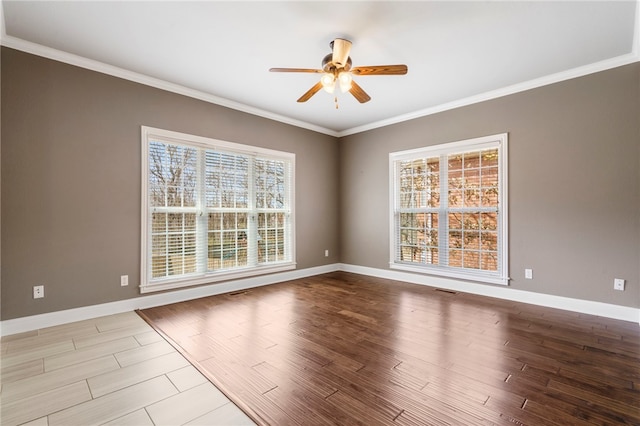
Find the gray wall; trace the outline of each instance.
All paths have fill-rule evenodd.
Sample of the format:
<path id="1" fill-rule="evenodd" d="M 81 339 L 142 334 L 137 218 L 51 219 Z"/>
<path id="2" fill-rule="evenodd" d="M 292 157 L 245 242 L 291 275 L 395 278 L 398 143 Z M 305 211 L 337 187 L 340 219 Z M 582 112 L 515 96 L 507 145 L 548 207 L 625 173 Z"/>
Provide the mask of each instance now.
<path id="1" fill-rule="evenodd" d="M 340 262 L 382 269 L 388 269 L 388 152 L 504 132 L 509 132 L 510 268 L 513 288 L 640 308 L 640 63 L 342 138 L 335 138 L 2 47 L 1 180 L 2 320 L 137 297 L 140 259 L 140 125 L 145 125 L 296 153 L 296 234 L 298 269 Z M 45 284 L 45 299 L 32 300 L 32 285 Z M 614 277 L 627 279 L 627 291 L 613 292 Z M 131 285 L 120 288 L 119 276 L 128 273 Z M 534 280 L 524 280 L 524 268 L 534 268 Z M 324 250 L 329 248 L 331 256 L 325 259 Z"/>
<path id="2" fill-rule="evenodd" d="M 338 263 L 338 146 L 335 138 L 124 80 L 2 47 L 1 195 L 2 238 L 1 304 L 2 320 L 137 297 L 140 272 L 140 207 L 141 153 L 140 126 L 144 125 L 296 153 L 296 236 L 298 269 Z M 45 299 L 32 300 L 32 285 L 45 284 Z M 129 287 L 120 287 L 119 276 L 129 274 Z M 329 249 L 331 256 L 324 258 L 324 249 Z"/>
<path id="3" fill-rule="evenodd" d="M 341 259 L 344 263 L 388 270 L 389 255 L 388 214 L 389 210 L 388 181 L 388 154 L 392 152 L 505 132 L 509 133 L 509 256 L 511 288 L 640 308 L 640 62 L 630 65 L 382 128 L 345 137 L 340 140 L 341 204 L 340 231 Z M 613 291 L 613 278 L 626 278 L 626 292 Z M 524 268 L 533 268 L 533 280 L 524 280 Z"/>

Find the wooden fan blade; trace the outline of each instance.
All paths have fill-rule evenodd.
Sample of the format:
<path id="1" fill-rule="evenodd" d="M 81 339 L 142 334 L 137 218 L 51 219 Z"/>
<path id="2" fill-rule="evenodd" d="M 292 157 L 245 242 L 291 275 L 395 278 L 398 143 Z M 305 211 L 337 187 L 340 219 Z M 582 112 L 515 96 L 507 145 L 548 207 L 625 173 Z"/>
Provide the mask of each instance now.
<path id="1" fill-rule="evenodd" d="M 402 75 L 407 74 L 409 68 L 405 65 L 379 65 L 377 66 L 360 66 L 352 68 L 351 71 L 354 75 Z"/>
<path id="2" fill-rule="evenodd" d="M 315 69 L 293 68 L 270 68 L 269 71 L 272 72 L 288 72 L 309 73 L 323 73 L 324 71 L 319 69 Z"/>
<path id="3" fill-rule="evenodd" d="M 297 102 L 305 102 L 308 100 L 323 87 L 321 82 L 318 82 L 298 99 Z"/>
<path id="4" fill-rule="evenodd" d="M 351 47 L 352 43 L 348 40 L 339 38 L 337 38 L 331 43 L 333 48 L 332 57 L 332 61 L 338 69 L 346 66 L 348 60 Z"/>
<path id="5" fill-rule="evenodd" d="M 351 81 L 351 87 L 349 91 L 360 103 L 365 103 L 372 99 L 370 97 L 355 81 Z"/>

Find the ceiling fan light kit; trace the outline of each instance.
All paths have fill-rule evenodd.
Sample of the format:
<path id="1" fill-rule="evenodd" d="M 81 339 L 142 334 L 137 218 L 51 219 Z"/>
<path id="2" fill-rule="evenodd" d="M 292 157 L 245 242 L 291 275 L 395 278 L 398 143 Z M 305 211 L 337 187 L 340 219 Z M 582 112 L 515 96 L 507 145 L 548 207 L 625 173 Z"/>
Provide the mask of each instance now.
<path id="1" fill-rule="evenodd" d="M 406 65 L 384 65 L 352 67 L 352 61 L 349 55 L 352 43 L 347 39 L 336 38 L 330 44 L 332 52 L 324 57 L 322 63 L 322 69 L 286 68 L 270 68 L 270 72 L 322 73 L 321 80 L 300 97 L 296 102 L 305 102 L 321 89 L 323 89 L 329 93 L 334 93 L 337 81 L 340 88 L 343 93 L 349 92 L 361 103 L 367 103 L 371 98 L 353 79 L 353 75 L 363 76 L 364 75 L 403 75 L 407 73 L 408 69 Z M 335 99 L 337 109 L 337 96 Z"/>
<path id="2" fill-rule="evenodd" d="M 351 73 L 345 71 L 341 71 L 336 77 L 334 73 L 324 73 L 320 80 L 325 91 L 329 93 L 334 93 L 336 82 L 337 81 L 339 85 L 341 92 L 344 93 L 348 92 L 351 88 L 353 79 Z"/>
<path id="3" fill-rule="evenodd" d="M 338 74 L 338 79 L 340 87 L 342 92 L 345 93 L 351 89 L 353 79 L 351 74 L 352 73 L 343 71 Z"/>
<path id="4" fill-rule="evenodd" d="M 327 92 L 329 93 L 333 93 L 335 89 L 335 77 L 333 74 L 329 73 L 324 73 L 326 74 L 323 74 L 320 80 L 322 84 L 323 89 Z"/>

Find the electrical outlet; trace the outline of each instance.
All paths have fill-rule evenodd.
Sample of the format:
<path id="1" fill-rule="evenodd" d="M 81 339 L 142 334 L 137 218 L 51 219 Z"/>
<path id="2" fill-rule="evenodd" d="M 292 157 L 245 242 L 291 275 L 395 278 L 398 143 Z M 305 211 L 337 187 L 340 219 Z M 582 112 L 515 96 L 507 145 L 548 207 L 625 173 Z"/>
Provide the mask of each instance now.
<path id="1" fill-rule="evenodd" d="M 33 298 L 36 299 L 40 298 L 44 298 L 44 286 L 42 285 L 38 285 L 40 286 L 34 286 L 33 289 Z"/>
<path id="2" fill-rule="evenodd" d="M 532 269 L 525 269 L 525 279 L 533 279 L 533 276 Z"/>
<path id="3" fill-rule="evenodd" d="M 123 286 L 128 286 L 128 275 L 122 275 L 120 278 L 120 285 Z"/>
<path id="4" fill-rule="evenodd" d="M 324 253 L 325 257 L 328 257 L 329 255 L 329 251 L 327 248 Z"/>
<path id="5" fill-rule="evenodd" d="M 618 278 L 614 279 L 614 288 L 615 290 L 624 291 L 625 284 L 625 280 L 623 279 L 616 279 Z"/>

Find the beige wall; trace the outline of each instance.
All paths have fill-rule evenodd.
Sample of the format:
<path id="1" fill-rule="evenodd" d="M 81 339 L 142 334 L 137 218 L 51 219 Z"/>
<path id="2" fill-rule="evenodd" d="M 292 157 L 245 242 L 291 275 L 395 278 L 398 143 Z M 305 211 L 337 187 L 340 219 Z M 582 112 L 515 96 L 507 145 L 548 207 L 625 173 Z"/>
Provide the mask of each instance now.
<path id="1" fill-rule="evenodd" d="M 137 297 L 140 272 L 140 206 L 141 154 L 140 127 L 144 125 L 296 153 L 296 236 L 298 269 L 338 263 L 337 221 L 338 217 L 338 146 L 335 138 L 124 80 L 2 47 L 2 166 L 1 236 L 2 242 L 1 300 L 2 320 Z M 32 300 L 32 285 L 45 284 L 45 299 Z M 130 286 L 120 288 L 120 277 L 129 274 Z M 329 249 L 331 256 L 324 258 L 324 249 Z"/>
<path id="2" fill-rule="evenodd" d="M 388 152 L 504 132 L 509 132 L 510 265 L 512 288 L 640 308 L 640 63 L 342 138 L 335 138 L 2 47 L 1 184 L 2 320 L 137 297 L 140 257 L 140 125 L 144 125 L 296 153 L 296 237 L 298 269 L 338 263 L 388 269 Z M 45 284 L 45 299 L 31 299 L 32 285 Z M 626 292 L 612 291 L 614 277 L 627 279 Z M 120 288 L 119 276 L 128 273 L 131 285 Z M 534 268 L 534 280 L 524 280 L 524 268 Z M 324 258 L 324 249 L 330 249 L 330 258 Z"/>
<path id="3" fill-rule="evenodd" d="M 388 270 L 389 254 L 389 237 L 388 154 L 392 152 L 505 132 L 509 133 L 509 262 L 512 288 L 523 290 L 632 307 L 640 306 L 640 62 L 630 65 L 473 105 L 346 137 L 340 139 L 341 200 L 340 235 L 342 263 Z M 613 278 L 627 279 L 627 289 L 623 292 L 613 290 Z M 533 268 L 533 280 L 524 280 L 524 268 Z"/>

